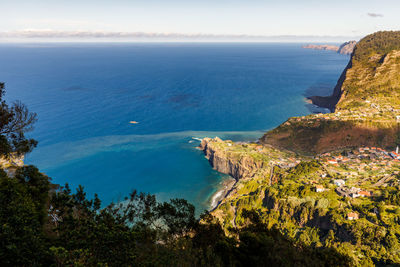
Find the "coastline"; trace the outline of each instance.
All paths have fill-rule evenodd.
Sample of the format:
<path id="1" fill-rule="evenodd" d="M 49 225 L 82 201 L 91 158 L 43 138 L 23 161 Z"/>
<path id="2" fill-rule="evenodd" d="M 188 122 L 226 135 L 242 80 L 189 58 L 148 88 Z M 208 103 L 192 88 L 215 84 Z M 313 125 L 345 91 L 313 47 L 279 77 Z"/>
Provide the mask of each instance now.
<path id="1" fill-rule="evenodd" d="M 209 211 L 212 211 L 216 209 L 219 205 L 223 199 L 225 199 L 228 194 L 229 194 L 236 183 L 237 181 L 233 178 L 230 175 L 229 177 L 225 179 L 220 183 L 219 188 L 216 192 L 212 195 L 211 200 Z"/>

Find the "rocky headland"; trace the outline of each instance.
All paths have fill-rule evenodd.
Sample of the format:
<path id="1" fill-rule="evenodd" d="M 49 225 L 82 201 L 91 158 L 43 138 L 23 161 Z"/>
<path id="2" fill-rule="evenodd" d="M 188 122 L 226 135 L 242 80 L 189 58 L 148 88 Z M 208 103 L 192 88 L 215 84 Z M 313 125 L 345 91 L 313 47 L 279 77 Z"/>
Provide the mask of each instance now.
<path id="1" fill-rule="evenodd" d="M 306 49 L 322 50 L 326 50 L 333 51 L 337 52 L 339 48 L 338 46 L 325 44 L 321 45 L 311 44 L 309 44 L 302 47 Z"/>
<path id="2" fill-rule="evenodd" d="M 303 48 L 308 49 L 321 50 L 325 50 L 334 51 L 340 54 L 348 55 L 352 54 L 352 53 L 357 42 L 355 41 L 349 41 L 344 43 L 339 46 L 326 44 L 319 45 L 315 44 L 310 44 L 303 46 Z"/>
<path id="3" fill-rule="evenodd" d="M 331 109 L 332 113 L 293 117 L 265 134 L 255 143 L 234 142 L 217 138 L 204 138 L 200 145 L 211 166 L 218 171 L 232 176 L 235 180 L 230 189 L 225 191 L 212 213 L 220 221 L 227 233 L 233 228 L 246 227 L 246 220 L 241 214 L 247 210 L 255 210 L 267 227 L 277 229 L 291 239 L 318 247 L 331 247 L 351 257 L 356 266 L 369 266 L 379 263 L 400 263 L 399 242 L 388 244 L 387 240 L 394 240 L 393 236 L 400 235 L 399 218 L 396 214 L 400 214 L 400 203 L 397 199 L 400 188 L 400 155 L 393 151 L 400 142 L 399 126 L 400 118 L 400 32 L 378 32 L 364 38 L 356 44 L 349 63 L 341 75 L 331 96 L 315 96 L 310 98 L 313 104 Z"/>

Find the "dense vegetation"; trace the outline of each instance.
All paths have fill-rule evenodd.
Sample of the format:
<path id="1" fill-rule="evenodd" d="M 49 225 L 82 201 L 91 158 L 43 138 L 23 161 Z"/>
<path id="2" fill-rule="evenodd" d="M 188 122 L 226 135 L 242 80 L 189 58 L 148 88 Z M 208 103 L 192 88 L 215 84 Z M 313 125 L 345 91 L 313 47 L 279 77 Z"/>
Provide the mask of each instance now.
<path id="1" fill-rule="evenodd" d="M 236 238 L 226 236 L 222 228 L 210 214 L 204 214 L 201 222 L 195 219 L 193 206 L 184 200 L 176 199 L 159 204 L 153 195 L 133 192 L 124 203 L 112 204 L 101 210 L 99 198 L 88 200 L 81 186 L 73 195 L 68 187 L 49 194 L 50 184 L 47 177 L 41 174 L 35 167 L 27 166 L 19 170 L 15 178 L 7 177 L 3 171 L 0 178 L 0 224 L 0 261 L 2 266 L 33 266 L 50 265 L 63 266 L 67 265 L 88 266 L 241 266 L 247 265 L 308 266 L 319 266 L 348 265 L 349 260 L 332 249 L 316 249 L 285 237 L 276 229 L 269 229 L 259 221 L 258 215 L 252 212 L 242 215 L 249 220 L 247 226 L 236 233 Z"/>
<path id="2" fill-rule="evenodd" d="M 218 155 L 218 162 L 213 165 L 217 170 L 225 168 L 225 162 L 231 164 L 230 168 L 235 175 L 235 170 L 245 170 L 237 176 L 238 181 L 229 194 L 212 214 L 218 218 L 227 232 L 247 226 L 246 213 L 250 210 L 256 211 L 260 220 L 267 229 L 277 229 L 286 237 L 294 241 L 316 249 L 332 249 L 351 258 L 352 266 L 383 266 L 400 264 L 400 162 L 389 157 L 383 152 L 376 153 L 377 149 L 369 149 L 369 153 L 362 148 L 335 151 L 314 157 L 294 156 L 289 157 L 283 152 L 279 155 L 274 148 L 265 147 L 261 149 L 258 143 L 241 144 L 209 138 L 206 148 Z M 355 196 L 351 193 L 360 192 L 360 196 Z M 340 185 L 336 184 L 341 180 L 344 184 Z M 259 157 L 253 156 L 259 152 Z M 249 160 L 250 156 L 255 161 Z"/>
<path id="3" fill-rule="evenodd" d="M 357 44 L 355 48 L 353 56 L 355 60 L 362 61 L 368 60 L 370 56 L 377 54 L 381 55 L 381 56 L 386 54 L 393 50 L 397 50 L 400 49 L 400 31 L 380 31 L 369 35 L 360 40 Z"/>
<path id="4" fill-rule="evenodd" d="M 195 208 L 184 199 L 175 199 L 161 203 L 156 200 L 155 196 L 134 191 L 122 202 L 102 207 L 100 199 L 96 195 L 90 200 L 80 185 L 74 194 L 67 184 L 61 187 L 51 183 L 51 179 L 42 173 L 34 166 L 13 167 L 12 171 L 4 167 L 0 171 L 0 266 L 270 266 L 346 266 L 350 264 L 349 258 L 331 248 L 317 248 L 284 236 L 278 229 L 268 228 L 254 211 L 242 211 L 243 227 L 239 230 L 233 230 L 229 236 L 214 217 L 208 213 L 203 214 L 200 219 L 195 219 Z M 0 123 L 2 146 L 1 155 L 4 159 L 13 154 L 22 154 L 30 151 L 36 143 L 33 139 L 25 139 L 24 133 L 31 129 L 36 117 L 20 102 L 9 107 L 4 100 L 0 99 L 2 106 L 0 113 Z M 4 97 L 4 87 L 2 83 L 0 96 Z"/>
<path id="5" fill-rule="evenodd" d="M 37 142 L 33 139 L 28 139 L 25 137 L 25 133 L 31 130 L 33 125 L 36 121 L 36 114 L 29 112 L 25 105 L 18 101 L 14 102 L 10 107 L 3 98 L 5 92 L 4 83 L 0 83 L 0 153 L 4 155 L 8 155 L 12 153 L 21 154 L 29 152 L 36 146 Z"/>
<path id="6" fill-rule="evenodd" d="M 370 199 L 353 199 L 339 196 L 330 185 L 332 178 L 341 178 L 340 176 L 332 177 L 320 182 L 327 191 L 318 193 L 309 181 L 316 180 L 322 169 L 317 162 L 313 161 L 308 163 L 303 163 L 289 170 L 275 169 L 274 175 L 278 177 L 278 182 L 269 187 L 266 180 L 258 177 L 250 181 L 241 181 L 237 188 L 241 188 L 237 194 L 232 195 L 218 208 L 228 215 L 224 219 L 224 226 L 228 229 L 234 225 L 239 228 L 246 225 L 244 218 L 248 209 L 255 210 L 267 229 L 279 229 L 283 235 L 295 241 L 313 248 L 330 248 L 350 257 L 353 265 L 362 266 L 388 265 L 400 262 L 399 252 L 400 244 L 399 240 L 400 230 L 400 214 L 398 186 L 384 189 L 382 195 L 378 195 Z M 348 220 L 347 217 L 350 212 L 356 212 L 361 217 L 355 221 Z M 256 190 L 252 185 L 257 184 Z M 231 207 L 236 207 L 233 212 Z"/>

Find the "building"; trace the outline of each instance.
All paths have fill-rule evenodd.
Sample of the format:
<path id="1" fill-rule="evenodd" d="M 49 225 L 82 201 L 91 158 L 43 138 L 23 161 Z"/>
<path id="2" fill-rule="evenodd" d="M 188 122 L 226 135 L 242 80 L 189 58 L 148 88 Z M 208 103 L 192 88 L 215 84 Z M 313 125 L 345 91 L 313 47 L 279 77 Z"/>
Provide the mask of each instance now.
<path id="1" fill-rule="evenodd" d="M 388 154 L 394 159 L 400 159 L 400 155 L 398 154 L 394 151 L 393 151 Z"/>
<path id="2" fill-rule="evenodd" d="M 324 192 L 325 190 L 325 188 L 321 185 L 316 185 L 315 189 L 317 193 L 318 192 Z"/>
<path id="3" fill-rule="evenodd" d="M 350 220 L 355 220 L 359 219 L 359 217 L 358 213 L 352 212 L 351 212 L 347 214 L 347 219 Z"/>
<path id="4" fill-rule="evenodd" d="M 372 194 L 368 191 L 367 191 L 361 190 L 363 191 L 359 191 L 358 194 L 359 196 L 364 197 L 370 197 L 371 195 Z"/>
<path id="5" fill-rule="evenodd" d="M 338 186 L 342 186 L 345 185 L 345 181 L 341 179 L 336 179 L 338 180 L 334 180 L 334 184 Z"/>

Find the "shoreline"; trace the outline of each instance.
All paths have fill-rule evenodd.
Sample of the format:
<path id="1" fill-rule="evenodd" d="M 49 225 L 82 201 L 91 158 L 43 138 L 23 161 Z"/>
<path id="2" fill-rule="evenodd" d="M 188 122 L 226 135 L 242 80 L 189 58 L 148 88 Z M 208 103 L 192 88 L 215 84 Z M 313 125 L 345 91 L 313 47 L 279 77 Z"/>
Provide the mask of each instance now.
<path id="1" fill-rule="evenodd" d="M 225 179 L 220 183 L 219 188 L 212 196 L 209 210 L 210 212 L 216 209 L 219 205 L 226 197 L 229 194 L 236 183 L 237 181 L 233 178 L 230 176 L 226 179 Z"/>

